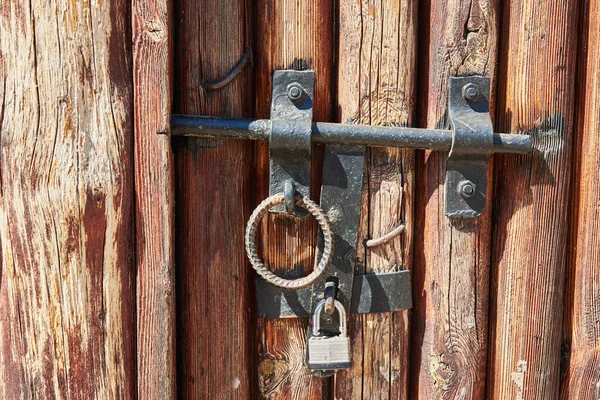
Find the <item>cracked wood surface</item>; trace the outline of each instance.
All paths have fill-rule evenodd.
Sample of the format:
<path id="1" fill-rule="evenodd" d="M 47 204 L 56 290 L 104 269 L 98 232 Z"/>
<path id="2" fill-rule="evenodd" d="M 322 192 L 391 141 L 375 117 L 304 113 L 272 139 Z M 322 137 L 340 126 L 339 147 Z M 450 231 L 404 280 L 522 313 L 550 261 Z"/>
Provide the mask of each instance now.
<path id="1" fill-rule="evenodd" d="M 0 21 L 2 101 L 0 125 L 0 239 L 2 251 L 0 262 L 0 399 L 51 398 L 134 398 L 136 388 L 135 345 L 135 276 L 133 267 L 132 112 L 130 4 L 125 1 L 102 2 L 32 1 L 26 2 L 2 1 Z"/>
<path id="2" fill-rule="evenodd" d="M 512 0 L 505 3 L 503 11 L 502 51 L 499 75 L 497 125 L 501 132 L 523 132 L 533 135 L 534 153 L 522 157 L 496 156 L 496 163 L 494 208 L 492 309 L 488 395 L 495 398 L 554 399 L 559 396 L 562 314 L 569 214 L 568 201 L 572 159 L 574 94 L 578 12 L 578 1 L 544 2 Z M 514 372 L 523 374 L 517 381 Z"/>
<path id="3" fill-rule="evenodd" d="M 272 87 L 272 69 L 315 69 L 315 94 L 313 114 L 314 121 L 330 121 L 332 116 L 333 84 L 333 57 L 334 11 L 333 2 L 329 0 L 258 0 L 256 4 L 256 117 L 269 119 Z M 280 320 L 258 320 L 258 389 L 261 399 L 327 399 L 330 379 L 315 378 L 304 364 L 308 318 L 291 318 Z M 317 224 L 312 216 L 304 220 L 280 214 L 265 217 L 258 240 L 265 265 L 281 274 L 302 272 L 307 273 L 313 269 Z M 269 161 L 267 144 L 263 143 L 256 146 L 257 203 L 268 196 Z M 311 199 L 318 199 L 322 172 L 322 153 L 317 146 L 313 146 L 312 185 Z"/>
<path id="4" fill-rule="evenodd" d="M 394 2 L 341 0 L 340 5 L 340 32 L 338 74 L 338 109 L 340 122 L 392 126 L 405 126 L 414 124 L 416 87 L 417 1 L 407 0 Z M 373 272 L 378 273 L 395 271 L 412 267 L 414 172 L 414 150 L 371 148 L 366 154 L 365 188 L 363 193 L 362 216 L 358 249 L 362 264 L 357 273 Z M 334 399 L 408 399 L 410 316 L 410 310 L 391 313 L 364 315 L 352 315 L 349 319 L 349 333 L 351 337 L 353 367 L 349 370 L 339 372 L 336 377 Z M 365 251 L 364 239 L 381 237 L 401 224 L 406 223 L 406 233 L 398 236 L 388 243 Z"/>
<path id="5" fill-rule="evenodd" d="M 453 219 L 445 216 L 445 171 L 447 152 L 425 152 L 423 161 L 418 163 L 418 178 L 416 184 L 415 245 L 413 287 L 413 329 L 411 333 L 411 396 L 426 399 L 483 399 L 485 395 L 487 344 L 488 299 L 490 263 L 492 164 L 489 168 L 485 215 L 472 219 Z M 449 77 L 480 74 L 492 77 L 490 108 L 494 109 L 494 79 L 497 51 L 498 0 L 467 1 L 459 0 L 432 1 L 422 8 L 420 31 L 422 37 L 419 62 L 422 74 L 419 104 L 420 125 L 430 128 L 450 128 L 446 116 Z"/>
<path id="6" fill-rule="evenodd" d="M 133 0 L 133 69 L 135 124 L 134 152 L 135 156 L 137 302 L 137 351 L 138 399 L 174 399 L 176 394 L 175 371 L 175 336 L 174 271 L 174 221 L 173 164 L 169 131 L 169 121 L 171 112 L 172 78 L 172 2 L 168 0 Z"/>
<path id="7" fill-rule="evenodd" d="M 176 225 L 177 261 L 177 336 L 178 396 L 183 399 L 253 399 L 253 351 L 256 347 L 254 313 L 255 307 L 252 295 L 254 274 L 246 258 L 244 247 L 244 231 L 254 197 L 250 185 L 253 143 L 236 140 L 208 140 L 193 138 L 178 138 L 174 142 L 177 175 L 176 179 L 177 211 Z M 206 0 L 179 0 L 176 5 L 176 59 L 175 112 L 190 114 L 233 117 L 253 117 L 254 90 L 251 64 L 247 65 L 240 75 L 220 90 L 202 92 L 199 87 L 202 82 L 215 81 L 226 75 L 238 62 L 248 43 L 252 8 L 249 1 L 239 0 L 210 1 Z"/>
<path id="8" fill-rule="evenodd" d="M 600 1 L 590 0 L 584 3 L 578 59 L 580 63 L 577 89 L 580 94 L 577 101 L 572 201 L 570 236 L 566 291 L 563 353 L 561 371 L 561 398 L 566 400 L 578 398 L 587 399 L 600 399 L 600 291 L 600 269 L 597 264 L 600 259 L 600 158 L 600 135 L 600 46 Z"/>

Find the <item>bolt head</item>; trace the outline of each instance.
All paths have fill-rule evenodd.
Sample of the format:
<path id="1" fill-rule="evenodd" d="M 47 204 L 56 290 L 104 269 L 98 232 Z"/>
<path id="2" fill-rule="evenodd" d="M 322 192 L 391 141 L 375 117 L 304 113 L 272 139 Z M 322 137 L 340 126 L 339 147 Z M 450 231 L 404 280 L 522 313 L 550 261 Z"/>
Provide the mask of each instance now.
<path id="1" fill-rule="evenodd" d="M 459 185 L 459 193 L 464 197 L 469 198 L 473 196 L 475 194 L 476 190 L 476 185 L 474 184 L 470 181 L 461 181 Z"/>
<path id="2" fill-rule="evenodd" d="M 296 83 L 291 83 L 287 88 L 287 95 L 290 100 L 295 102 L 301 100 L 304 96 L 305 93 L 303 88 L 300 84 Z"/>
<path id="3" fill-rule="evenodd" d="M 462 92 L 463 92 L 463 96 L 466 100 L 471 101 L 473 102 L 478 100 L 480 96 L 480 92 L 478 86 L 472 83 L 471 83 L 464 85 Z"/>

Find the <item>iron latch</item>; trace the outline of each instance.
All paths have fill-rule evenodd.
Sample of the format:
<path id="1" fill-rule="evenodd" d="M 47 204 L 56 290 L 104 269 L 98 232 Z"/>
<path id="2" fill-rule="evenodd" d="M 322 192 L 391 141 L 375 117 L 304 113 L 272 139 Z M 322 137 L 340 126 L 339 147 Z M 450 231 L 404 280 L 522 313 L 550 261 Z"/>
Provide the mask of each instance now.
<path id="1" fill-rule="evenodd" d="M 351 312 L 382 312 L 410 306 L 410 300 L 396 291 L 399 287 L 410 288 L 410 278 L 406 270 L 384 276 L 387 281 L 396 283 L 393 287 L 380 284 L 369 286 L 380 288 L 378 293 L 363 294 L 367 289 L 363 282 L 381 281 L 384 277 L 355 277 L 354 273 L 357 233 L 360 208 L 364 153 L 366 146 L 380 146 L 449 151 L 445 182 L 446 216 L 456 218 L 472 218 L 480 215 L 485 211 L 488 162 L 491 153 L 527 154 L 532 149 L 531 139 L 528 135 L 506 134 L 494 134 L 489 111 L 490 79 L 482 76 L 450 77 L 448 115 L 452 130 L 389 127 L 312 122 L 312 111 L 314 91 L 314 71 L 283 70 L 274 72 L 271 116 L 269 120 L 246 119 L 228 119 L 193 116 L 173 115 L 171 121 L 172 135 L 216 138 L 270 140 L 270 196 L 281 194 L 281 199 L 270 212 L 288 212 L 301 217 L 308 215 L 308 211 L 300 207 L 318 209 L 318 205 L 310 200 L 311 162 L 311 144 L 316 143 L 326 144 L 321 204 L 323 227 L 332 235 L 323 235 L 318 256 L 329 262 L 318 263 L 316 273 L 297 282 L 279 278 L 280 286 L 270 284 L 264 280 L 257 280 L 259 316 L 264 317 L 308 316 L 321 299 L 326 281 L 335 281 L 337 286 L 337 299 Z M 388 299 L 384 303 L 372 297 L 383 296 Z M 330 253 L 329 242 L 337 242 Z M 381 304 L 390 304 L 386 309 Z M 374 307 L 368 304 L 380 304 Z"/>
<path id="2" fill-rule="evenodd" d="M 446 216 L 456 218 L 470 218 L 480 216 L 484 211 L 487 168 L 487 161 L 492 153 L 527 154 L 532 150 L 531 136 L 518 134 L 494 134 L 489 113 L 490 80 L 487 76 L 450 77 L 448 114 L 452 130 L 355 125 L 319 122 L 311 122 L 310 142 L 330 145 L 379 146 L 444 151 L 449 151 L 446 178 Z M 227 119 L 195 116 L 173 115 L 171 119 L 172 135 L 218 138 L 262 140 L 277 140 L 288 131 L 297 134 L 301 129 L 305 130 L 303 150 L 294 155 L 303 160 L 300 164 L 306 165 L 307 152 L 305 144 L 308 137 L 307 126 L 310 113 L 304 113 L 301 122 L 294 117 L 287 120 L 293 127 L 287 124 L 282 129 L 281 120 L 286 120 L 285 114 L 268 120 L 252 119 Z M 273 101 L 272 112 L 283 104 L 292 103 L 295 90 L 283 85 L 274 87 L 273 93 L 277 92 L 281 103 Z M 294 179 L 299 193 L 306 194 L 307 182 L 299 173 Z M 301 104 L 312 107 L 312 87 L 307 84 L 304 88 L 305 99 Z M 276 71 L 274 77 L 288 76 L 299 71 Z M 271 188 L 281 182 L 283 178 L 278 178 L 272 169 L 273 182 Z M 303 71 L 303 83 L 308 75 L 313 75 L 313 71 Z"/>
<path id="3" fill-rule="evenodd" d="M 246 119 L 228 119 L 175 115 L 171 119 L 172 136 L 265 140 L 270 141 L 270 195 L 256 209 L 249 220 L 246 231 L 246 250 L 252 264 L 262 278 L 256 280 L 258 315 L 265 318 L 314 316 L 317 331 L 309 330 L 307 364 L 324 376 L 349 365 L 349 341 L 344 330 L 346 310 L 352 313 L 387 312 L 410 308 L 412 304 L 410 273 L 406 270 L 382 274 L 355 274 L 357 263 L 356 254 L 365 148 L 369 146 L 378 146 L 449 151 L 445 181 L 446 215 L 453 218 L 474 218 L 484 213 L 489 157 L 494 153 L 526 154 L 532 150 L 531 138 L 526 135 L 494 134 L 489 111 L 490 81 L 486 76 L 450 77 L 448 115 L 452 130 L 446 130 L 337 124 L 312 121 L 314 86 L 314 71 L 274 71 L 271 116 L 268 120 Z M 257 252 L 255 242 L 258 223 L 267 212 L 285 212 L 297 217 L 304 217 L 310 213 L 317 219 L 322 231 L 319 242 L 316 267 L 308 276 L 292 279 L 276 275 L 264 266 Z M 320 205 L 310 199 L 311 163 L 311 147 L 313 143 L 326 144 Z M 337 355 L 333 358 L 323 357 L 324 351 Z M 403 231 L 401 226 L 394 231 L 394 235 Z"/>

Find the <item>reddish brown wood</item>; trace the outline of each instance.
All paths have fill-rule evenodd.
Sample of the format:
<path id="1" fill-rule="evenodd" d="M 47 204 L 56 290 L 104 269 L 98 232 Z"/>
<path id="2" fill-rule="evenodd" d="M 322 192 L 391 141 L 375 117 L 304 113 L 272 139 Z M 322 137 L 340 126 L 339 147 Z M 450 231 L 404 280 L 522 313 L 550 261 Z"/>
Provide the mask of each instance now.
<path id="1" fill-rule="evenodd" d="M 174 214 L 173 165 L 169 121 L 171 110 L 172 74 L 172 27 L 171 2 L 167 0 L 133 0 L 133 27 L 135 134 L 136 245 L 137 279 L 137 350 L 138 398 L 143 399 L 174 399 L 176 394 L 175 375 L 175 343 L 174 264 Z"/>
<path id="2" fill-rule="evenodd" d="M 483 399 L 485 392 L 491 215 L 493 211 L 491 207 L 491 162 L 488 179 L 486 214 L 476 219 L 451 219 L 445 216 L 445 195 L 444 184 L 447 153 L 426 152 L 416 185 L 417 196 L 415 244 L 413 330 L 412 334 L 411 391 L 415 397 L 426 399 L 450 399 L 454 398 Z M 422 125 L 431 128 L 448 128 L 448 121 L 445 117 L 449 77 L 479 74 L 494 77 L 497 52 L 498 1 L 494 0 L 474 2 L 461 0 L 431 1 L 423 10 L 421 27 L 423 48 L 418 51 L 426 57 L 423 61 L 422 96 L 419 100 Z M 492 83 L 491 107 L 493 111 L 493 87 Z"/>
<path id="3" fill-rule="evenodd" d="M 498 94 L 498 127 L 501 131 L 524 132 L 533 135 L 535 151 L 531 155 L 520 157 L 496 156 L 495 217 L 493 244 L 493 286 L 491 351 L 488 393 L 495 398 L 551 399 L 558 398 L 561 331 L 565 269 L 569 213 L 568 202 L 572 152 L 575 68 L 577 39 L 578 1 L 544 2 L 514 0 L 506 2 L 503 12 L 502 52 Z"/>
<path id="4" fill-rule="evenodd" d="M 25 2 L 3 1 L 0 7 L 1 44 L 0 69 L 1 92 L 0 133 L 0 241 L 2 249 L 0 264 L 0 399 L 50 398 L 134 398 L 136 389 L 135 350 L 135 279 L 133 256 L 132 136 L 133 132 L 130 30 L 130 5 L 127 1 L 101 2 L 49 2 L 36 0 Z"/>
<path id="5" fill-rule="evenodd" d="M 316 74 L 314 112 L 314 121 L 330 121 L 332 111 L 333 54 L 333 29 L 334 15 L 333 2 L 320 0 L 297 1 L 293 0 L 258 0 L 256 7 L 256 92 L 257 118 L 269 118 L 272 87 L 271 83 L 272 69 L 314 69 Z M 271 399 L 320 399 L 327 395 L 328 379 L 314 378 L 304 364 L 307 318 L 283 320 L 259 320 L 258 327 L 259 336 L 258 389 L 261 397 Z M 314 250 L 316 242 L 316 224 L 312 218 L 304 220 L 286 216 L 265 217 L 261 242 L 265 263 L 272 269 L 284 275 L 286 271 L 302 269 L 306 272 L 311 270 L 314 260 Z M 257 153 L 258 202 L 268 195 L 268 150 L 266 145 L 258 145 Z M 313 151 L 313 178 L 320 177 L 319 151 Z M 319 199 L 320 179 L 313 179 L 312 199 Z"/>
<path id="6" fill-rule="evenodd" d="M 380 125 L 405 126 L 414 123 L 415 108 L 417 9 L 417 1 L 407 0 L 394 2 L 342 0 L 340 4 L 340 27 L 338 89 L 338 108 L 340 122 Z M 414 151 L 394 149 L 372 148 L 367 155 L 366 176 L 360 244 L 364 242 L 365 237 L 374 238 L 384 235 L 403 223 L 407 226 L 406 232 L 388 243 L 367 251 L 359 244 L 361 256 L 368 272 L 388 272 L 412 267 L 414 170 Z M 408 399 L 410 310 L 393 313 L 349 317 L 353 365 L 351 370 L 338 373 L 335 380 L 335 399 Z"/>
<path id="7" fill-rule="evenodd" d="M 600 310 L 598 306 L 600 299 L 600 270 L 597 265 L 600 258 L 600 209 L 597 204 L 600 198 L 600 138 L 598 134 L 600 127 L 600 3 L 596 0 L 581 2 L 582 10 L 578 76 L 576 103 L 576 121 L 574 135 L 573 183 L 570 237 L 567 270 L 563 352 L 561 370 L 561 399 L 600 399 Z"/>
<path id="8" fill-rule="evenodd" d="M 253 321 L 255 307 L 251 292 L 254 275 L 246 259 L 244 247 L 244 230 L 253 200 L 249 180 L 252 173 L 252 144 L 241 141 L 224 141 L 183 138 L 175 142 L 177 180 L 177 303 L 178 379 L 179 397 L 187 399 L 249 399 L 253 397 L 252 349 L 256 347 L 256 336 Z M 242 0 L 202 1 L 180 0 L 176 6 L 177 68 L 175 112 L 189 114 L 238 117 L 252 117 L 253 99 L 252 69 L 249 64 L 237 78 L 219 90 L 203 92 L 198 87 L 205 81 L 215 81 L 226 75 L 238 62 L 249 42 L 250 4 Z"/>

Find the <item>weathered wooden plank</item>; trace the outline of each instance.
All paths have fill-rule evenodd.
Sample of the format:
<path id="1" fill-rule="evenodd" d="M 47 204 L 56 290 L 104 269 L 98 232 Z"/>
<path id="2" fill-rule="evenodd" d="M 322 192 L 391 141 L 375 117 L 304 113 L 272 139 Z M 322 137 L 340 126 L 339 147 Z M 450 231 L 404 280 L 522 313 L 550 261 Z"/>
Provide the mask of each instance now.
<path id="1" fill-rule="evenodd" d="M 222 141 L 185 138 L 175 142 L 177 214 L 176 220 L 177 244 L 177 305 L 178 379 L 179 397 L 187 399 L 252 399 L 254 373 L 252 362 L 256 340 L 253 317 L 254 303 L 250 294 L 254 275 L 246 259 L 244 247 L 244 231 L 253 198 L 249 180 L 252 173 L 252 144 L 241 141 Z M 179 113 L 235 117 L 253 117 L 253 100 L 252 69 L 249 64 L 238 77 L 220 90 L 203 92 L 198 87 L 204 82 L 217 80 L 226 75 L 238 62 L 249 42 L 250 16 L 245 0 L 206 1 L 186 1 L 179 2 L 176 12 L 177 68 L 175 110 Z"/>
<path id="2" fill-rule="evenodd" d="M 169 120 L 171 112 L 172 80 L 172 2 L 168 0 L 133 0 L 133 29 L 135 133 L 136 249 L 137 281 L 137 353 L 138 397 L 142 399 L 173 399 L 176 393 L 175 354 L 174 255 L 174 215 L 173 160 L 169 131 Z"/>
<path id="3" fill-rule="evenodd" d="M 535 151 L 531 155 L 520 157 L 496 156 L 495 195 L 494 202 L 495 220 L 493 236 L 493 264 L 492 327 L 490 359 L 489 394 L 495 398 L 548 399 L 558 398 L 561 330 L 569 211 L 568 202 L 572 152 L 575 67 L 577 36 L 578 1 L 546 2 L 513 0 L 506 3 L 503 12 L 503 49 L 498 83 L 498 127 L 501 131 L 524 132 L 533 135 Z"/>
<path id="4" fill-rule="evenodd" d="M 566 279 L 565 313 L 561 375 L 561 398 L 566 400 L 571 399 L 600 399 L 600 291 L 600 270 L 597 265 L 600 258 L 600 156 L 600 138 L 598 134 L 600 127 L 600 3 L 596 0 L 582 1 L 580 47 L 577 59 L 579 63 L 577 89 L 579 94 L 576 101 L 576 119 L 574 137 L 573 182 L 569 248 Z"/>
<path id="5" fill-rule="evenodd" d="M 474 219 L 451 219 L 445 216 L 444 206 L 445 198 L 444 182 L 447 153 L 426 152 L 423 163 L 418 163 L 420 169 L 417 185 L 414 278 L 414 297 L 411 369 L 415 372 L 411 377 L 411 390 L 417 398 L 432 399 L 453 398 L 482 399 L 485 393 L 491 216 L 491 162 L 488 178 L 486 213 L 481 217 Z M 431 128 L 449 128 L 449 122 L 445 116 L 449 77 L 477 74 L 494 77 L 497 52 L 498 1 L 492 0 L 475 2 L 459 0 L 431 1 L 423 11 L 421 29 L 424 61 L 419 115 L 422 125 Z"/>
<path id="6" fill-rule="evenodd" d="M 28 2 L 2 1 L 0 21 L 2 99 L 0 125 L 0 241 L 2 246 L 0 292 L 0 397 L 4 399 L 49 398 L 135 398 L 135 276 L 133 268 L 132 105 L 130 26 L 130 5 L 127 1 L 99 2 L 33 1 Z"/>
<path id="7" fill-rule="evenodd" d="M 342 0 L 340 4 L 338 95 L 339 122 L 395 126 L 406 126 L 414 123 L 416 83 L 417 1 L 405 0 L 395 2 Z M 365 237 L 374 238 L 384 235 L 403 223 L 407 226 L 406 232 L 386 244 L 365 251 L 362 247 L 359 252 L 366 265 L 360 272 L 388 272 L 412 267 L 414 170 L 414 151 L 372 147 L 368 153 L 366 189 L 363 199 L 362 239 L 358 241 L 362 244 Z M 397 313 L 351 316 L 349 333 L 352 337 L 353 365 L 351 370 L 338 373 L 335 382 L 335 399 L 408 399 L 410 310 Z"/>
<path id="8" fill-rule="evenodd" d="M 316 74 L 315 86 L 314 121 L 328 121 L 332 115 L 333 51 L 333 34 L 334 12 L 332 0 L 309 0 L 300 2 L 293 0 L 258 0 L 256 4 L 256 92 L 257 118 L 269 118 L 272 86 L 271 78 L 273 69 L 314 69 Z M 259 336 L 258 381 L 259 394 L 262 398 L 275 399 L 319 399 L 327 395 L 328 379 L 314 378 L 304 364 L 307 318 L 283 320 L 259 320 L 258 327 Z M 282 275 L 291 270 L 308 272 L 312 269 L 316 239 L 316 224 L 313 218 L 304 220 L 282 215 L 266 217 L 262 228 L 261 242 L 265 264 Z M 266 145 L 259 145 L 256 150 L 257 164 L 257 202 L 268 196 L 268 150 Z M 313 183 L 312 199 L 318 199 L 321 173 L 319 151 L 313 150 Z"/>

